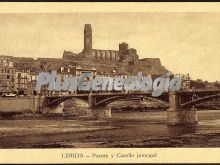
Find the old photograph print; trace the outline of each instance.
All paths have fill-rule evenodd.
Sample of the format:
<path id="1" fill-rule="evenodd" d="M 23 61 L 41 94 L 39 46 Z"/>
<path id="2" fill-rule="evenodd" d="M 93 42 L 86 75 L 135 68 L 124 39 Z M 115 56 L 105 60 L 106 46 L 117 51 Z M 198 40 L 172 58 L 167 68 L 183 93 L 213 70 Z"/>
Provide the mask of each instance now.
<path id="1" fill-rule="evenodd" d="M 0 149 L 33 148 L 148 148 L 172 147 L 177 148 L 220 147 L 220 51 L 219 47 L 220 39 L 220 13 L 214 12 L 203 12 L 199 13 L 187 12 L 154 12 L 139 12 L 97 13 L 23 13 L 0 13 L 0 135 Z"/>

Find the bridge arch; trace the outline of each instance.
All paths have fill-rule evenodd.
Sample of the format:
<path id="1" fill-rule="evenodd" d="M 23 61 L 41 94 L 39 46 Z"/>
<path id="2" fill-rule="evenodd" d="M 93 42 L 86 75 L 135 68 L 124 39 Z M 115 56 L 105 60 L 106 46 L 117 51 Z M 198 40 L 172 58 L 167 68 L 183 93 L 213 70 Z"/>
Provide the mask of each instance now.
<path id="1" fill-rule="evenodd" d="M 63 102 L 68 101 L 66 100 L 75 99 L 73 98 L 81 100 L 88 103 L 88 98 L 84 97 L 70 96 L 66 96 L 64 97 L 56 97 L 52 99 L 53 98 L 47 98 L 47 100 L 46 105 L 49 106 L 56 106 L 62 103 Z"/>
<path id="2" fill-rule="evenodd" d="M 75 98 L 83 101 L 88 103 L 92 107 L 102 107 L 106 106 L 111 103 L 118 100 L 125 100 L 123 99 L 129 100 L 142 99 L 146 99 L 152 101 L 160 102 L 164 104 L 166 104 L 168 103 L 168 99 L 167 101 L 164 101 L 163 97 L 155 98 L 149 96 L 151 95 L 132 95 L 126 94 L 128 95 L 108 95 L 104 96 L 100 95 L 90 95 L 92 96 L 86 95 L 81 95 L 60 96 L 54 97 L 56 96 L 51 97 L 47 97 L 46 100 L 45 105 L 48 106 L 56 106 L 60 104 L 65 101 Z M 91 97 L 93 101 L 89 101 L 90 99 Z"/>
<path id="3" fill-rule="evenodd" d="M 203 102 L 211 100 L 216 98 L 220 98 L 220 94 L 214 94 L 216 95 L 211 95 L 196 99 L 193 100 L 182 104 L 179 106 L 182 108 L 190 108 L 195 105 Z"/>
<path id="4" fill-rule="evenodd" d="M 120 95 L 118 96 L 113 96 L 102 99 L 96 102 L 95 105 L 97 107 L 103 106 L 107 106 L 109 104 L 115 101 L 124 100 L 124 99 L 129 100 L 142 99 L 146 99 L 152 101 L 160 102 L 164 104 L 166 104 L 168 103 L 159 99 L 157 99 L 150 97 L 139 95 Z"/>

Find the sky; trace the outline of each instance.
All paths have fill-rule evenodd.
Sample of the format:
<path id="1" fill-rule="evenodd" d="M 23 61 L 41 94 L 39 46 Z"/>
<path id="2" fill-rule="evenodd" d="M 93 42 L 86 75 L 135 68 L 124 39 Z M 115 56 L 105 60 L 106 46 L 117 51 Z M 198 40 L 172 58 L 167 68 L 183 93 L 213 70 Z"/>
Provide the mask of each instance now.
<path id="1" fill-rule="evenodd" d="M 130 48 L 135 48 L 140 58 L 160 58 L 162 63 L 167 69 L 176 73 L 190 74 L 193 79 L 199 78 L 204 80 L 213 81 L 220 80 L 220 13 L 214 12 L 207 12 L 199 13 L 187 12 L 183 13 L 179 12 L 161 13 L 157 12 L 153 13 L 139 13 L 132 12 L 128 13 L 89 13 L 29 14 L 0 14 L 0 54 L 22 57 L 41 57 L 62 58 L 63 51 L 66 50 L 76 53 L 82 52 L 83 46 L 83 36 L 84 24 L 91 24 L 93 32 L 93 49 L 103 49 L 118 50 L 118 44 L 122 42 L 127 42 Z"/>

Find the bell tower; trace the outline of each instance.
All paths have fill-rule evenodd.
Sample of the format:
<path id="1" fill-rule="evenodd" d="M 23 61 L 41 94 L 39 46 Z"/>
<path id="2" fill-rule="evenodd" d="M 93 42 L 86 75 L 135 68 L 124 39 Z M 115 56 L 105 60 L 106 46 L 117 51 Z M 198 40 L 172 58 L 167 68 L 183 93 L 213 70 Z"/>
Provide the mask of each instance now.
<path id="1" fill-rule="evenodd" d="M 92 48 L 92 31 L 91 24 L 85 24 L 84 33 L 84 51 L 87 52 L 91 50 Z"/>

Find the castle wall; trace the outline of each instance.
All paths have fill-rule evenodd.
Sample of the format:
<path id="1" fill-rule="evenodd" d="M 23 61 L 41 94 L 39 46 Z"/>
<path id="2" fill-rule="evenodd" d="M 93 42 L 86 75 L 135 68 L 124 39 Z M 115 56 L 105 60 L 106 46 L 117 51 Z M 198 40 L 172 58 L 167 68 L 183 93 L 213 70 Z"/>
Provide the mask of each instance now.
<path id="1" fill-rule="evenodd" d="M 147 64 L 148 67 L 153 66 L 158 67 L 156 66 L 161 66 L 161 63 L 159 58 L 143 58 L 145 59 L 140 59 L 139 61 L 139 65 L 142 66 L 146 66 Z"/>
<path id="2" fill-rule="evenodd" d="M 8 60 L 14 62 L 33 62 L 34 60 L 34 58 L 26 57 L 17 57 L 2 55 L 0 55 L 0 58 Z"/>
<path id="3" fill-rule="evenodd" d="M 24 57 L 13 57 L 13 60 L 16 61 L 24 61 L 22 62 L 26 61 L 24 62 L 30 62 L 34 61 L 34 58 Z"/>
<path id="4" fill-rule="evenodd" d="M 141 72 L 146 75 L 150 74 L 151 75 L 155 74 L 158 75 L 162 75 L 166 73 L 167 71 L 164 66 L 162 66 L 159 58 L 145 58 L 143 59 L 142 59 L 138 61 L 133 64 L 128 66 L 128 70 L 133 74 L 136 74 L 137 72 Z"/>
<path id="5" fill-rule="evenodd" d="M 62 59 L 58 58 L 37 58 L 37 61 L 44 62 L 44 61 L 46 62 L 50 61 L 48 62 L 58 62 Z"/>

